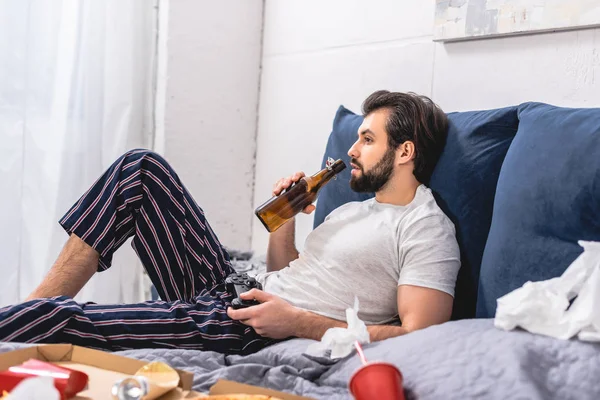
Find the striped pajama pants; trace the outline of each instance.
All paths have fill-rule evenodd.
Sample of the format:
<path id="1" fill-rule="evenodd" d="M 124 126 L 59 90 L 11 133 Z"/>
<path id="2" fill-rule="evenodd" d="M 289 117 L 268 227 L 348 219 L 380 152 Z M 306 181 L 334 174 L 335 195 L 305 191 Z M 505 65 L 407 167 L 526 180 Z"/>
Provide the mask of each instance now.
<path id="1" fill-rule="evenodd" d="M 146 150 L 133 150 L 120 157 L 76 203 L 59 222 L 68 233 L 74 233 L 100 253 L 98 272 L 110 268 L 113 253 L 132 235 L 132 245 L 163 301 L 150 301 L 138 304 L 112 305 L 80 304 L 65 296 L 30 301 L 0 309 L 0 340 L 33 343 L 67 343 L 110 351 L 143 348 L 173 348 L 207 350 L 223 353 L 249 354 L 266 346 L 274 341 L 260 336 L 251 328 L 228 317 L 226 311 L 233 297 L 226 289 L 224 283 L 226 276 L 233 272 L 227 253 L 218 240 L 205 217 L 168 163 L 157 154 Z"/>

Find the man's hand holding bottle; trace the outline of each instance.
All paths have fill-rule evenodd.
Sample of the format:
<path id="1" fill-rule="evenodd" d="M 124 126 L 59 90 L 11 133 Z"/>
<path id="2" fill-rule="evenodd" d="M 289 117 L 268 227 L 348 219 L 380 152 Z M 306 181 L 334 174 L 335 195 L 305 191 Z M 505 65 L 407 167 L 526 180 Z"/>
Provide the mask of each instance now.
<path id="1" fill-rule="evenodd" d="M 298 172 L 287 178 L 280 179 L 275 185 L 272 192 L 273 197 L 255 210 L 256 215 L 269 232 L 274 232 L 287 222 L 291 220 L 300 212 L 308 214 L 312 213 L 315 209 L 314 202 L 316 201 L 319 190 L 347 166 L 340 160 L 329 162 L 327 167 L 313 175 L 308 177 L 302 172 Z"/>
<path id="2" fill-rule="evenodd" d="M 278 196 L 285 190 L 289 188 L 294 184 L 304 177 L 305 177 L 305 172 L 300 171 L 288 177 L 283 178 L 277 181 L 273 187 L 272 196 Z M 317 208 L 312 203 L 301 211 L 306 214 L 310 214 Z"/>

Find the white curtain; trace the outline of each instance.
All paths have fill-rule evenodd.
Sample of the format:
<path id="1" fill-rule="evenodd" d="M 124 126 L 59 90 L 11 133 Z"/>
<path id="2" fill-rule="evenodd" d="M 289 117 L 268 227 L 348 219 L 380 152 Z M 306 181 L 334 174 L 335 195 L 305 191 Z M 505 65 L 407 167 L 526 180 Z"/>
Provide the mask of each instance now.
<path id="1" fill-rule="evenodd" d="M 68 237 L 57 222 L 78 198 L 119 155 L 131 148 L 151 146 L 153 130 L 153 95 L 157 12 L 156 1 L 146 0 L 0 0 L 0 189 L 0 306 L 21 301 L 37 286 L 52 264 Z M 111 269 L 95 275 L 76 299 L 82 301 L 109 302 L 128 302 L 142 300 L 145 296 L 141 265 L 127 242 L 116 255 Z"/>

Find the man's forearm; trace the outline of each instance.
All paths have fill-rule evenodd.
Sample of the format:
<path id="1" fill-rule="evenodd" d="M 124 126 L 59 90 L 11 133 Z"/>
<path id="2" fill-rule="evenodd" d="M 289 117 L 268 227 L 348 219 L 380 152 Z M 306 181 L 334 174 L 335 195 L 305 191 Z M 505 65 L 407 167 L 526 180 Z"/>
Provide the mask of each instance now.
<path id="1" fill-rule="evenodd" d="M 298 258 L 299 254 L 295 246 L 295 220 L 293 219 L 286 223 L 276 231 L 270 234 L 267 255 L 267 272 L 277 271 L 287 266 L 292 261 Z"/>
<path id="2" fill-rule="evenodd" d="M 379 341 L 384 340 L 389 338 L 404 335 L 410 332 L 405 328 L 400 326 L 388 325 L 372 325 L 367 327 L 370 337 L 371 342 Z"/>
<path id="3" fill-rule="evenodd" d="M 303 310 L 299 310 L 296 320 L 296 332 L 295 336 L 319 341 L 328 329 L 336 327 L 347 328 L 347 323 L 326 317 Z M 408 330 L 399 326 L 377 325 L 371 325 L 366 327 L 369 333 L 371 342 L 378 341 L 408 333 Z"/>
<path id="4" fill-rule="evenodd" d="M 338 327 L 347 328 L 347 323 L 319 315 L 308 311 L 297 309 L 297 314 L 295 320 L 296 325 L 294 330 L 295 332 L 294 336 L 307 339 L 320 340 L 326 331 L 331 328 Z"/>

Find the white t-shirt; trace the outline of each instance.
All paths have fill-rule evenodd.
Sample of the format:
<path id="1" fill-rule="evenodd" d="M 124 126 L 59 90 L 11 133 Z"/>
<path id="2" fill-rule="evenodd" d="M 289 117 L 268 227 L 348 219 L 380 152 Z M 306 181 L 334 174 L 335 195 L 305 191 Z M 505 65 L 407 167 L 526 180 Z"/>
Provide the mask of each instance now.
<path id="1" fill-rule="evenodd" d="M 403 206 L 380 203 L 374 198 L 361 202 L 350 202 L 336 209 L 307 237 L 303 251 L 299 257 L 282 270 L 258 275 L 257 280 L 262 283 L 265 291 L 279 296 L 295 306 L 322 315 L 339 320 L 346 321 L 345 309 L 354 306 L 354 296 L 359 298 L 359 318 L 368 324 L 381 324 L 390 322 L 397 317 L 397 286 L 405 284 L 437 289 L 453 296 L 457 276 L 460 265 L 460 255 L 453 224 L 437 205 L 430 189 L 421 184 L 411 204 Z"/>

